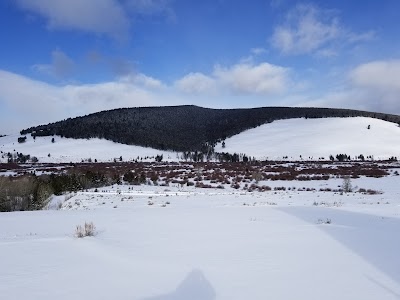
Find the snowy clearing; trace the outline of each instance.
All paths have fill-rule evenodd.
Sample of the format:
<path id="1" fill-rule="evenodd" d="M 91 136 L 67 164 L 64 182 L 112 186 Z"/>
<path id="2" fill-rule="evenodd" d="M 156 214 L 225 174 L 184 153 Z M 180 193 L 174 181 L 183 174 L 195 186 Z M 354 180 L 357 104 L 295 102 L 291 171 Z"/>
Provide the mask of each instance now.
<path id="1" fill-rule="evenodd" d="M 45 137 L 36 137 L 36 139 L 27 134 L 27 140 L 23 143 L 18 143 L 18 139 L 19 135 L 12 135 L 0 138 L 0 149 L 3 153 L 0 157 L 0 162 L 7 162 L 7 158 L 5 154 L 9 152 L 12 153 L 17 152 L 37 157 L 39 162 L 58 163 L 63 163 L 87 161 L 89 159 L 94 162 L 96 160 L 100 162 L 111 162 L 115 160 L 119 161 L 120 157 L 122 156 L 123 161 L 131 161 L 142 157 L 144 161 L 154 161 L 155 156 L 159 155 L 163 155 L 164 160 L 174 161 L 178 160 L 177 153 L 170 151 L 163 151 L 144 147 L 121 144 L 103 139 L 76 139 L 62 138 L 58 136 L 54 136 L 55 142 L 51 142 L 53 136 Z"/>

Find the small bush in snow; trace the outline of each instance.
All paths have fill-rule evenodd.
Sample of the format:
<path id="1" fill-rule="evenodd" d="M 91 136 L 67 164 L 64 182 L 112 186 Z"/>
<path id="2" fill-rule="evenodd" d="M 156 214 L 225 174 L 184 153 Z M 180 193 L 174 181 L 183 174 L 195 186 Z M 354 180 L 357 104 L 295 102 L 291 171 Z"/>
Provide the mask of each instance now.
<path id="1" fill-rule="evenodd" d="M 317 220 L 317 224 L 331 224 L 332 223 L 331 219 L 327 218 L 326 220 L 320 219 Z"/>
<path id="2" fill-rule="evenodd" d="M 360 193 L 371 195 L 383 194 L 382 193 L 382 192 L 370 189 L 367 189 L 361 188 L 357 191 Z"/>
<path id="3" fill-rule="evenodd" d="M 369 195 L 373 195 L 382 194 L 382 192 L 370 189 L 367 189 L 366 193 Z"/>
<path id="4" fill-rule="evenodd" d="M 77 238 L 81 238 L 89 236 L 94 236 L 96 233 L 96 228 L 92 221 L 89 223 L 85 221 L 84 226 L 78 225 L 76 226 L 75 235 Z"/>

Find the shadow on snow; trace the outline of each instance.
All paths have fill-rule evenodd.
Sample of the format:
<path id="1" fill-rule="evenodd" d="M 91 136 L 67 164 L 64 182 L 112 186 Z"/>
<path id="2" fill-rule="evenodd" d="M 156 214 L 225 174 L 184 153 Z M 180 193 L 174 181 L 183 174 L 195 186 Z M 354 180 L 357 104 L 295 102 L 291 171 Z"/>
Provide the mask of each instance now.
<path id="1" fill-rule="evenodd" d="M 212 300 L 216 299 L 216 294 L 214 289 L 210 283 L 206 278 L 203 273 L 199 270 L 192 270 L 178 286 L 175 290 L 170 293 L 152 297 L 141 299 L 144 300 L 200 300 Z"/>
<path id="2" fill-rule="evenodd" d="M 318 219 L 324 220 L 330 219 L 332 223 L 319 225 L 320 229 L 327 233 L 333 238 L 352 251 L 398 283 L 400 283 L 400 261 L 398 258 L 400 251 L 400 239 L 397 234 L 400 232 L 400 219 L 347 211 L 334 208 L 316 207 L 281 207 L 279 210 L 310 223 L 316 224 Z M 400 295 L 391 290 L 391 292 L 400 298 Z M 370 281 L 377 281 L 365 275 Z"/>

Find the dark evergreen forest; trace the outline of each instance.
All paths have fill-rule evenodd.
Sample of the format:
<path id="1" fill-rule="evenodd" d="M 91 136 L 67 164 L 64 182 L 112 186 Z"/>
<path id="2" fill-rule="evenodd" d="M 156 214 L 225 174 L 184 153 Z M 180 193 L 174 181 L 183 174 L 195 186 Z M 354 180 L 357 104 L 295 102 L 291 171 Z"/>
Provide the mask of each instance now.
<path id="1" fill-rule="evenodd" d="M 319 108 L 268 107 L 245 109 L 210 109 L 190 105 L 190 106 L 151 107 L 123 108 L 99 112 L 80 117 L 72 118 L 49 124 L 29 128 L 21 131 L 22 135 L 30 134 L 34 136 L 46 136 L 57 135 L 70 138 L 102 138 L 120 143 L 150 147 L 162 150 L 189 151 L 197 151 L 206 152 L 218 142 L 246 130 L 280 119 L 301 118 L 352 117 L 358 116 L 372 117 L 400 124 L 400 116 L 380 113 L 342 109 Z"/>

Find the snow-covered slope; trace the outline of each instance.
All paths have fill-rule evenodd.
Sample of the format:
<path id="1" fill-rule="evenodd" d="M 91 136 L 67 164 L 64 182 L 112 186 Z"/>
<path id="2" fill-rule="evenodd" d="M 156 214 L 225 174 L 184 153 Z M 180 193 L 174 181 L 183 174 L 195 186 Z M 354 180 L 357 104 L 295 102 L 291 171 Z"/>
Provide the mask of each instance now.
<path id="1" fill-rule="evenodd" d="M 18 139 L 19 135 L 13 135 L 0 138 L 0 148 L 3 158 L 0 155 L 0 161 L 7 161 L 6 153 L 11 153 L 18 152 L 27 155 L 36 156 L 40 162 L 79 162 L 90 158 L 94 162 L 95 159 L 100 162 L 104 162 L 113 161 L 115 157 L 117 160 L 122 156 L 124 161 L 141 158 L 150 157 L 146 160 L 154 161 L 156 155 L 163 155 L 164 160 L 177 160 L 177 154 L 173 152 L 163 151 L 150 148 L 121 144 L 102 139 L 72 139 L 55 136 L 55 141 L 53 144 L 51 141 L 53 137 L 38 137 L 34 140 L 30 135 L 27 135 L 27 139 L 25 143 L 18 143 Z"/>
<path id="2" fill-rule="evenodd" d="M 261 159 L 281 159 L 287 156 L 289 160 L 328 158 L 331 154 L 335 156 L 341 153 L 349 155 L 353 158 L 362 154 L 366 157 L 371 155 L 376 159 L 386 159 L 393 156 L 400 157 L 400 127 L 396 124 L 377 119 L 361 117 L 353 118 L 298 119 L 280 120 L 251 129 L 227 139 L 225 149 L 220 143 L 216 148 L 216 152 L 242 153 Z M 153 161 L 156 155 L 163 154 L 164 160 L 174 161 L 179 160 L 177 153 L 136 146 L 131 146 L 100 139 L 69 139 L 55 136 L 55 144 L 51 142 L 52 137 L 37 137 L 35 141 L 29 134 L 26 142 L 21 144 L 17 142 L 19 135 L 0 137 L 0 149 L 3 153 L 0 161 L 8 160 L 4 154 L 18 152 L 38 157 L 40 162 L 78 162 L 89 159 L 100 161 L 111 161 L 122 156 L 124 161 L 147 157 Z"/>
<path id="3" fill-rule="evenodd" d="M 251 129 L 229 138 L 225 142 L 225 149 L 220 143 L 216 148 L 217 152 L 242 153 L 261 159 L 281 159 L 287 155 L 290 160 L 307 159 L 311 158 L 316 159 L 322 157 L 328 159 L 329 155 L 346 154 L 352 157 L 362 155 L 366 156 L 373 155 L 375 159 L 386 159 L 392 156 L 400 157 L 400 127 L 396 124 L 377 119 L 361 117 L 353 118 L 298 119 L 280 120 Z"/>

